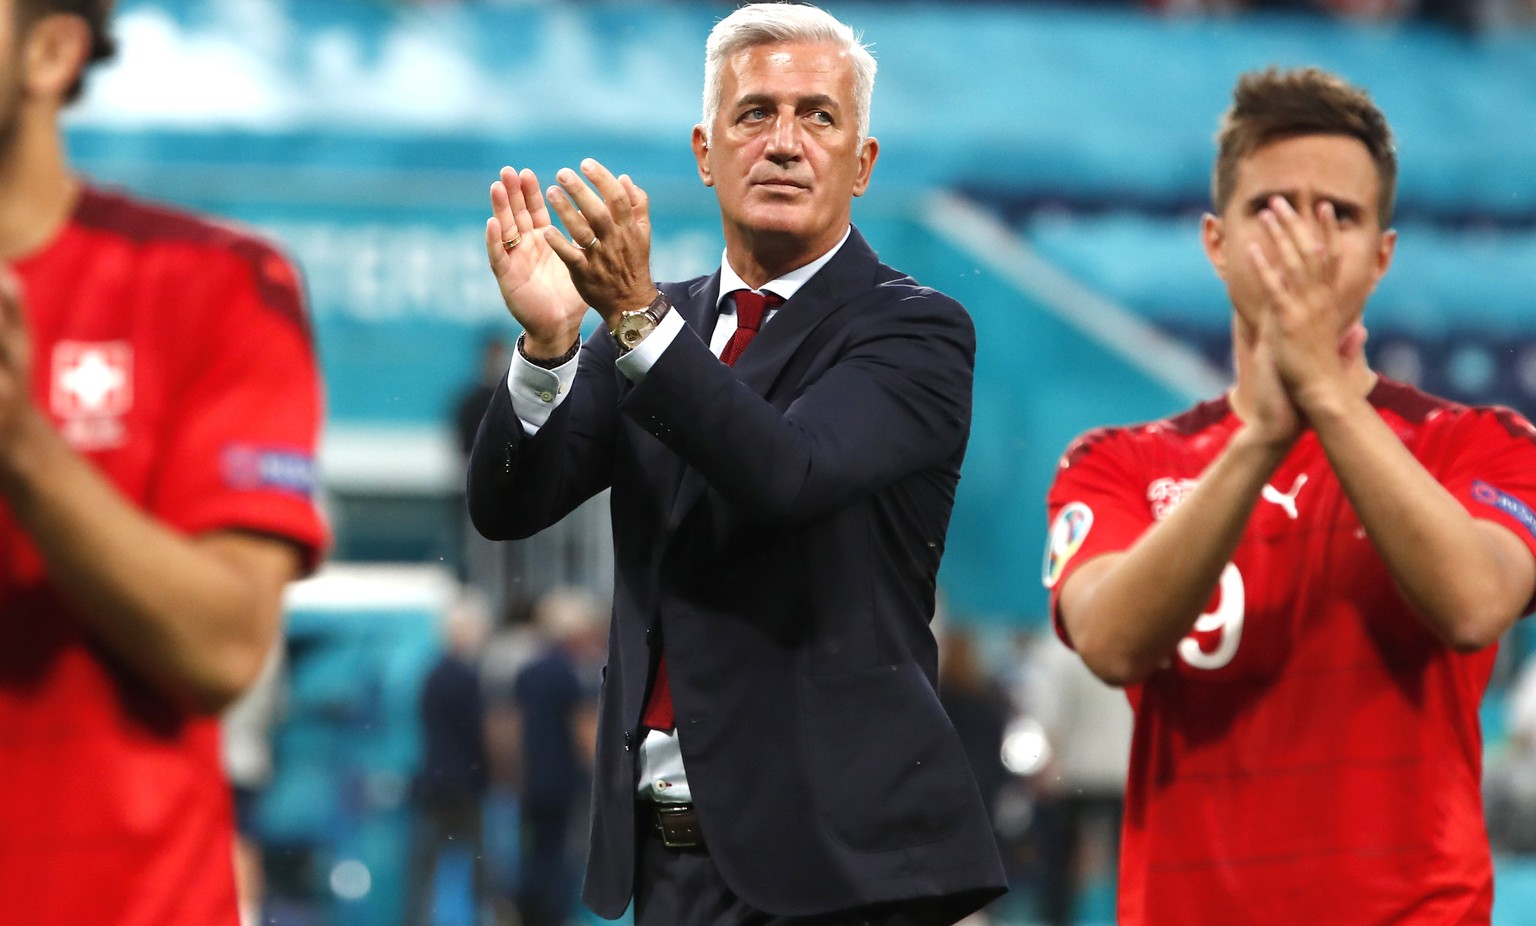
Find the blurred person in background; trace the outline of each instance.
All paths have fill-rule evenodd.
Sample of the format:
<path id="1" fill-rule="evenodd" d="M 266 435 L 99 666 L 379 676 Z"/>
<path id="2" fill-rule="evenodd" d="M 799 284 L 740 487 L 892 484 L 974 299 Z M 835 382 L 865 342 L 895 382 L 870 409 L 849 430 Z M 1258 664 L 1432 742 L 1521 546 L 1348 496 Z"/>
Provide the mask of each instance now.
<path id="1" fill-rule="evenodd" d="M 1491 749 L 1484 781 L 1484 791 L 1490 840 L 1496 850 L 1529 854 L 1536 853 L 1536 658 L 1527 655 L 1507 692 L 1504 741 L 1501 748 Z"/>
<path id="2" fill-rule="evenodd" d="M 234 796 L 236 835 L 235 871 L 242 926 L 255 926 L 260 923 L 266 892 L 265 866 L 256 809 L 257 801 L 270 783 L 274 772 L 272 736 L 283 694 L 284 643 L 277 640 L 257 680 L 221 717 L 221 757 Z"/>
<path id="3" fill-rule="evenodd" d="M 980 657 L 975 636 L 970 630 L 947 623 L 945 610 L 941 604 L 936 614 L 935 623 L 940 646 L 938 691 L 941 703 L 958 736 L 995 833 L 998 822 L 998 804 L 1004 785 L 1011 777 L 1003 763 L 1002 750 L 1005 733 L 1012 714 L 1012 707 L 1005 689 Z M 986 926 L 993 921 L 986 911 L 977 911 L 961 921 L 962 926 Z"/>
<path id="4" fill-rule="evenodd" d="M 1531 608 L 1536 567 L 1536 429 L 1511 410 L 1462 406 L 1381 377 L 1364 362 L 1362 313 L 1393 257 L 1396 235 L 1390 228 L 1398 162 L 1387 121 L 1365 92 L 1319 70 L 1246 73 L 1222 124 L 1203 245 L 1231 300 L 1236 381 L 1229 393 L 1160 423 L 1090 431 L 1067 449 L 1048 499 L 1051 527 L 1045 574 L 1060 632 L 1098 677 L 1126 688 L 1136 713 L 1119 882 L 1121 924 L 1488 923 L 1492 906 L 1493 874 L 1480 794 L 1481 749 L 1478 710 L 1502 633 Z"/>
<path id="5" fill-rule="evenodd" d="M 0 923 L 236 926 L 232 800 L 220 765 L 217 715 L 255 681 L 280 632 L 283 585 L 315 564 L 327 541 L 312 495 L 320 394 L 311 337 L 294 268 L 269 245 L 239 230 L 91 186 L 71 171 L 60 130 L 60 114 L 77 95 L 87 68 L 112 54 L 107 0 L 0 0 L 0 261 L 0 552 Z"/>
<path id="6" fill-rule="evenodd" d="M 575 874 L 579 861 L 568 838 L 588 793 L 596 741 L 598 678 L 607 635 L 602 606 L 590 595 L 573 589 L 555 589 L 544 595 L 534 606 L 533 619 L 542 641 L 538 653 L 518 672 L 511 693 L 518 724 L 521 762 L 520 802 L 523 836 L 521 874 L 516 904 L 522 926 L 564 926 L 574 913 L 578 892 Z"/>
<path id="7" fill-rule="evenodd" d="M 432 926 L 441 874 L 468 866 L 472 909 L 479 910 L 486 899 L 482 804 L 488 785 L 484 705 L 480 684 L 479 659 L 489 631 L 488 608 L 475 593 L 465 593 L 455 603 L 443 618 L 444 651 L 423 682 L 419 703 L 422 737 L 422 762 L 413 787 L 416 818 L 407 887 L 406 926 Z"/>
<path id="8" fill-rule="evenodd" d="M 1035 778 L 1052 832 L 1042 849 L 1044 870 L 1041 910 L 1043 921 L 1051 926 L 1068 926 L 1078 921 L 1076 910 L 1079 893 L 1095 877 L 1114 879 L 1134 716 L 1123 693 L 1103 683 L 1053 634 L 1045 634 L 1029 648 L 1028 699 L 1034 718 L 1041 724 L 1050 748 L 1050 760 Z"/>
<path id="9" fill-rule="evenodd" d="M 523 754 L 521 720 L 515 698 L 515 682 L 523 667 L 541 654 L 546 644 L 534 621 L 533 613 L 536 603 L 519 599 L 505 613 L 487 641 L 480 659 L 481 692 L 484 701 L 487 772 L 487 792 L 484 808 L 487 889 L 498 923 L 517 923 L 516 902 L 522 867 L 523 840 L 521 804 Z"/>
<path id="10" fill-rule="evenodd" d="M 959 303 L 884 265 L 850 222 L 852 199 L 866 190 L 879 148 L 867 129 L 875 62 L 850 28 L 813 6 L 752 3 L 722 19 L 707 41 L 704 118 L 691 135 L 700 178 L 717 193 L 727 248 L 716 273 L 657 289 L 650 271 L 651 224 L 645 192 L 591 159 L 559 172 L 546 200 L 532 171 L 506 168 L 493 188 L 486 246 L 507 306 L 526 331 L 477 437 L 468 474 L 470 510 L 480 531 L 499 540 L 533 535 L 610 486 L 616 569 L 613 616 L 601 707 L 592 835 L 584 897 L 601 916 L 618 917 L 633 900 L 637 926 L 706 926 L 742 923 L 951 924 L 1003 892 L 1003 876 L 986 811 L 935 689 L 934 587 L 970 423 L 974 328 Z M 589 304 L 605 322 L 583 345 L 579 326 Z M 552 208 L 571 237 L 552 227 Z"/>
<path id="11" fill-rule="evenodd" d="M 465 459 L 469 456 L 479 426 L 496 388 L 505 377 L 510 358 L 508 346 L 499 336 L 489 335 L 482 341 L 476 378 L 460 391 L 454 403 L 454 426 L 459 448 Z"/>
<path id="12" fill-rule="evenodd" d="M 974 634 L 967 629 L 950 625 L 940 630 L 940 657 L 938 690 L 941 702 L 960 739 L 990 818 L 996 820 L 996 801 L 1009 774 L 1002 760 L 1002 748 L 1005 731 L 1013 712 L 1007 693 L 980 657 Z"/>
<path id="13" fill-rule="evenodd" d="M 467 461 L 479 425 L 497 385 L 505 376 L 509 360 L 508 345 L 499 335 L 489 334 L 481 341 L 475 377 L 456 394 L 451 409 L 453 426 L 462 461 Z M 455 506 L 456 542 L 460 543 L 458 573 L 460 580 L 475 584 L 489 599 L 493 610 L 501 610 L 509 594 L 505 552 L 474 530 L 464 506 L 461 502 Z"/>

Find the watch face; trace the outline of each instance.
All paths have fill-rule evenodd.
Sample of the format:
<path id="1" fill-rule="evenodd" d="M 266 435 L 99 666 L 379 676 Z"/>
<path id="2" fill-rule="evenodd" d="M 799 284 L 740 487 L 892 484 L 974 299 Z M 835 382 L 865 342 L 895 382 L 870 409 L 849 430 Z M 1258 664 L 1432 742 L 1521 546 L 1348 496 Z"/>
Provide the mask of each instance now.
<path id="1" fill-rule="evenodd" d="M 656 327 L 656 323 L 646 314 L 640 312 L 623 317 L 619 323 L 617 335 L 620 342 L 628 349 L 633 349 L 648 334 Z"/>

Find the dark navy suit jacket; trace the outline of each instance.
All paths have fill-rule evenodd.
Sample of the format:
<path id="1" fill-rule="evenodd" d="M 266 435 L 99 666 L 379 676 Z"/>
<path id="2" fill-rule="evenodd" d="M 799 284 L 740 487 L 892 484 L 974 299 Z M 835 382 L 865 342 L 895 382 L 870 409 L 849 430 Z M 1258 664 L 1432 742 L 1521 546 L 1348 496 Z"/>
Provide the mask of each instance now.
<path id="1" fill-rule="evenodd" d="M 660 648 L 664 643 L 682 753 L 708 850 L 731 889 L 749 905 L 779 915 L 805 915 L 907 898 L 936 898 L 955 920 L 1001 893 L 1005 882 L 988 819 L 958 739 L 935 694 L 936 646 L 930 628 L 937 573 L 969 431 L 975 342 L 972 321 L 959 303 L 882 264 L 856 229 L 838 253 L 767 323 L 733 368 L 722 365 L 706 346 L 717 317 L 719 274 L 661 287 L 687 325 L 637 386 L 615 368 L 617 349 L 604 329 L 587 339 L 570 393 L 534 438 L 524 435 L 504 384 L 491 403 L 471 456 L 467 486 L 472 520 L 488 538 L 526 537 L 553 523 L 593 494 L 611 486 L 616 575 L 608 664 L 604 674 L 586 901 L 600 915 L 617 918 L 630 900 L 634 878 L 636 776 L 641 711 Z"/>

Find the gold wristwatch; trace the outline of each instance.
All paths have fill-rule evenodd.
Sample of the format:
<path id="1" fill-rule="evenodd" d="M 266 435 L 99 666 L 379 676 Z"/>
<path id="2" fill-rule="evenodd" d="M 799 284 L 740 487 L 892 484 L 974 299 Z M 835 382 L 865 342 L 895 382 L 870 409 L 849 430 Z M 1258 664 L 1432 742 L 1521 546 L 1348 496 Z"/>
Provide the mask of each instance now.
<path id="1" fill-rule="evenodd" d="M 626 353 L 639 345 L 643 339 L 653 331 L 671 307 L 665 295 L 658 290 L 656 298 L 645 308 L 623 313 L 610 331 L 622 353 Z"/>

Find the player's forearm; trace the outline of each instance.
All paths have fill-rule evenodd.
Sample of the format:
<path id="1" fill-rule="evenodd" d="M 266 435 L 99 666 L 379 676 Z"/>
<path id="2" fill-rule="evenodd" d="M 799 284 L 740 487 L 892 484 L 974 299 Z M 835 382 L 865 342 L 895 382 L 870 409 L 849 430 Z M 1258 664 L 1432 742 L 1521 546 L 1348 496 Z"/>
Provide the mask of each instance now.
<path id="1" fill-rule="evenodd" d="M 51 582 L 73 600 L 97 641 L 157 688 L 197 710 L 217 711 L 233 700 L 257 677 L 280 625 L 282 586 L 297 568 L 297 553 L 281 541 L 224 535 L 195 539 L 176 533 L 140 511 L 54 432 L 40 413 L 32 411 L 0 462 L 0 482 L 11 510 L 39 550 Z"/>
<path id="2" fill-rule="evenodd" d="M 1306 410 L 1350 503 L 1401 592 L 1434 633 L 1448 645 L 1467 651 L 1491 644 L 1512 624 L 1531 595 L 1529 565 L 1491 534 L 1496 529 L 1477 521 L 1424 468 L 1363 397 L 1345 396 Z"/>
<path id="3" fill-rule="evenodd" d="M 1083 565 L 1062 590 L 1060 601 L 1061 615 L 1075 647 L 1091 670 L 1110 685 L 1136 684 L 1164 663 L 1198 619 L 1232 556 L 1264 485 L 1290 446 L 1265 443 L 1243 429 L 1201 476 L 1197 488 L 1162 521 L 1152 527 L 1127 552 Z"/>

